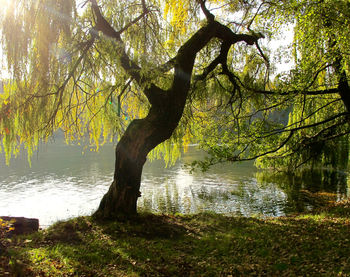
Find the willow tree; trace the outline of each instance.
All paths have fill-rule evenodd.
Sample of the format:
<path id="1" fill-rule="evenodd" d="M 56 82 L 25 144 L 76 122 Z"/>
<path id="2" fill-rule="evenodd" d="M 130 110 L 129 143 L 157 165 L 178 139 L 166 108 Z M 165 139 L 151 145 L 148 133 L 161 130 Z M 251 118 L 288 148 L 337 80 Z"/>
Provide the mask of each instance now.
<path id="1" fill-rule="evenodd" d="M 195 164 L 204 168 L 218 162 L 231 161 L 257 160 L 260 166 L 294 168 L 317 159 L 347 161 L 349 98 L 348 74 L 349 70 L 349 34 L 348 30 L 349 4 L 343 1 L 320 1 L 316 4 L 306 0 L 260 1 L 197 0 L 165 1 L 147 0 L 117 1 L 31 0 L 10 2 L 2 12 L 4 18 L 1 25 L 2 44 L 12 78 L 5 84 L 5 93 L 1 95 L 0 110 L 0 135 L 7 160 L 24 144 L 30 156 L 40 141 L 46 140 L 58 130 L 63 130 L 68 142 L 89 137 L 91 144 L 99 145 L 118 135 L 114 178 L 96 213 L 99 217 L 114 218 L 121 214 L 135 214 L 143 166 L 150 152 L 168 157 L 174 146 L 196 140 L 210 155 L 208 159 Z M 286 74 L 281 74 L 272 78 L 276 66 L 274 60 L 268 58 L 270 51 L 265 42 L 279 34 L 287 24 L 295 26 L 293 55 L 296 67 Z M 338 151 L 345 155 L 338 155 L 335 147 L 345 148 Z"/>
<path id="2" fill-rule="evenodd" d="M 293 110 L 289 117 L 289 124 L 295 131 L 289 145 L 283 149 L 295 153 L 299 153 L 298 158 L 283 160 L 298 166 L 306 164 L 313 166 L 327 166 L 335 168 L 347 169 L 349 157 L 349 118 L 350 106 L 349 67 L 350 57 L 349 53 L 350 47 L 350 36 L 349 27 L 350 5 L 349 1 L 335 1 L 321 0 L 316 4 L 311 1 L 294 1 L 288 0 L 278 4 L 282 20 L 295 22 L 294 37 L 293 58 L 295 62 L 295 68 L 289 76 L 287 84 L 292 85 L 294 90 L 299 92 L 293 102 Z"/>
<path id="3" fill-rule="evenodd" d="M 201 137 L 200 145 L 212 155 L 204 161 L 194 163 L 205 169 L 212 164 L 228 161 L 256 160 L 258 166 L 293 171 L 298 168 L 329 167 L 347 169 L 349 157 L 349 135 L 350 90 L 349 86 L 350 58 L 350 34 L 349 30 L 350 6 L 349 1 L 335 1 L 283 0 L 281 1 L 260 1 L 260 5 L 255 6 L 257 10 L 257 28 L 264 30 L 265 34 L 272 36 L 284 33 L 287 27 L 294 31 L 294 42 L 286 49 L 282 49 L 274 58 L 290 59 L 295 64 L 292 68 L 275 76 L 274 80 L 267 79 L 263 59 L 256 59 L 257 50 L 245 48 L 246 55 L 235 56 L 230 69 L 234 74 L 235 82 L 219 82 L 215 85 L 217 90 L 232 90 L 236 92 L 229 101 L 231 112 L 227 113 L 227 106 L 218 105 L 210 111 L 210 121 L 205 122 L 197 115 L 197 119 L 205 128 L 198 128 L 197 137 Z M 274 64 L 272 58 L 268 65 L 269 71 L 273 72 Z M 220 121 L 214 118 L 225 113 L 226 117 L 220 116 Z M 203 110 L 203 105 L 197 108 Z"/>
<path id="4" fill-rule="evenodd" d="M 115 169 L 113 182 L 101 202 L 96 215 L 103 218 L 114 218 L 121 214 L 128 215 L 135 214 L 143 166 L 150 151 L 171 137 L 174 142 L 186 135 L 186 119 L 179 125 L 192 88 L 197 81 L 206 79 L 221 66 L 221 78 L 236 82 L 228 66 L 228 54 L 238 43 L 240 47 L 258 46 L 258 40 L 263 37 L 260 33 L 250 32 L 245 34 L 237 33 L 230 22 L 217 21 L 205 4 L 212 4 L 215 9 L 222 8 L 221 14 L 244 11 L 251 7 L 243 1 L 159 1 L 147 0 L 103 1 L 91 0 L 80 2 L 72 0 L 14 0 L 2 11 L 4 18 L 1 25 L 2 43 L 12 79 L 5 84 L 5 93 L 1 95 L 0 134 L 3 149 L 8 159 L 24 144 L 30 155 L 41 140 L 46 140 L 58 129 L 64 130 L 67 141 L 83 138 L 88 133 L 92 143 L 99 146 L 101 137 L 105 140 L 116 135 L 120 135 L 116 149 Z M 249 31 L 255 18 L 248 13 Z M 209 93 L 215 95 L 215 90 Z"/>

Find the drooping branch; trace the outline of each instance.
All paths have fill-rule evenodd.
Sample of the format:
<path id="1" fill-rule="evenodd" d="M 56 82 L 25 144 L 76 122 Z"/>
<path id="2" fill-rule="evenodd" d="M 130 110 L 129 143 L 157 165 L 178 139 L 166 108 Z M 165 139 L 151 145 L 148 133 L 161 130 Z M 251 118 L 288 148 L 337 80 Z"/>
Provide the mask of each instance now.
<path id="1" fill-rule="evenodd" d="M 347 112 L 344 112 L 337 114 L 328 118 L 324 120 L 306 125 L 304 125 L 292 128 L 289 128 L 290 126 L 285 127 L 280 129 L 276 129 L 269 133 L 268 135 L 260 136 L 257 138 L 266 138 L 273 135 L 280 134 L 286 132 L 303 130 L 304 129 L 308 129 L 322 125 L 327 124 L 325 123 L 331 122 L 339 118 L 343 117 L 348 118 L 349 114 Z"/>
<path id="2" fill-rule="evenodd" d="M 255 43 L 255 44 L 261 56 L 264 60 L 267 67 L 269 70 L 270 64 L 270 63 L 268 59 L 261 48 L 257 40 Z M 264 37 L 263 35 L 262 38 Z"/>
<path id="3" fill-rule="evenodd" d="M 250 157 L 245 158 L 241 158 L 238 156 L 229 157 L 227 160 L 232 162 L 243 161 L 250 161 L 255 160 L 259 158 L 276 152 L 283 148 L 290 140 L 293 136 L 295 131 L 291 130 L 287 138 L 281 142 L 278 146 L 273 148 L 273 149 L 267 151 Z M 248 149 L 247 147 L 246 149 Z"/>
<path id="4" fill-rule="evenodd" d="M 140 74 L 141 69 L 138 64 L 133 61 L 128 55 L 125 50 L 125 45 L 120 34 L 146 16 L 149 12 L 144 1 L 142 1 L 143 13 L 128 24 L 119 31 L 116 31 L 104 17 L 102 14 L 100 9 L 97 4 L 96 0 L 90 0 L 92 4 L 92 8 L 96 17 L 96 31 L 100 31 L 106 36 L 112 39 L 118 47 L 118 49 L 120 52 L 120 57 L 121 65 L 126 72 L 142 87 L 144 86 L 146 80 L 146 76 Z M 149 84 L 143 91 L 149 101 L 153 105 L 161 105 L 162 100 L 165 92 L 154 84 Z"/>
<path id="5" fill-rule="evenodd" d="M 73 78 L 76 71 L 78 67 L 86 55 L 88 51 L 92 46 L 95 40 L 94 36 L 91 39 L 84 43 L 82 53 L 74 64 L 67 77 L 61 86 L 60 85 L 54 93 L 56 96 L 55 105 L 54 103 L 55 107 L 47 121 L 46 125 L 41 129 L 44 130 L 49 130 L 49 125 L 53 126 L 59 109 L 62 104 L 64 91 L 69 81 Z"/>
<path id="6" fill-rule="evenodd" d="M 349 134 L 350 133 L 349 129 L 343 131 L 338 129 L 345 125 L 348 123 L 346 118 L 329 126 L 323 129 L 317 133 L 311 136 L 305 137 L 291 145 L 289 151 L 281 154 L 272 158 L 286 158 L 296 154 L 297 153 L 301 153 L 305 151 L 305 149 L 310 149 L 308 156 L 304 161 L 302 161 L 295 166 L 294 165 L 294 169 L 296 169 L 309 161 L 318 157 L 323 151 L 311 151 L 316 145 L 317 149 L 320 145 L 324 145 L 327 141 L 331 141 Z"/>
<path id="7" fill-rule="evenodd" d="M 327 65 L 317 70 L 317 71 L 311 82 L 305 87 L 301 89 L 297 90 L 290 90 L 286 91 L 272 90 L 257 89 L 252 87 L 249 87 L 240 81 L 239 81 L 241 86 L 245 88 L 245 89 L 254 93 L 269 95 L 289 96 L 289 95 L 293 96 L 294 95 L 306 95 L 311 96 L 322 95 L 335 94 L 339 94 L 340 88 L 339 90 L 339 85 L 335 88 L 326 89 L 320 90 L 309 90 L 313 84 L 314 84 L 317 79 L 317 77 L 320 73 L 321 72 L 326 69 L 333 65 Z M 264 61 L 268 63 L 268 59 Z"/>
<path id="8" fill-rule="evenodd" d="M 253 136 L 253 140 L 249 141 L 252 143 L 257 139 L 259 140 L 269 138 L 269 137 L 281 134 L 285 132 L 293 131 L 297 131 L 310 128 L 319 126 L 325 124 L 341 117 L 348 118 L 348 114 L 345 112 L 337 114 L 322 121 L 316 122 L 311 124 L 303 125 L 302 124 L 327 107 L 337 102 L 341 101 L 341 98 L 331 101 L 315 110 L 307 116 L 302 119 L 291 124 L 286 125 L 280 128 L 273 129 L 262 133 L 258 136 Z M 241 119 L 252 117 L 258 113 L 262 111 L 277 107 L 279 105 L 283 104 L 284 100 L 282 102 L 275 105 L 258 110 L 251 114 L 240 118 Z M 244 139 L 248 139 L 252 137 L 252 135 L 248 133 L 246 136 L 240 137 Z"/>
<path id="9" fill-rule="evenodd" d="M 262 157 L 275 153 L 282 149 L 292 138 L 296 133 L 300 130 L 317 126 L 330 122 L 342 116 L 346 116 L 338 122 L 336 122 L 329 126 L 324 128 L 317 133 L 312 136 L 308 137 L 304 137 L 302 140 L 298 140 L 292 147 L 292 153 L 301 152 L 307 147 L 310 147 L 316 143 L 332 140 L 350 133 L 350 130 L 338 132 L 337 133 L 336 129 L 348 123 L 347 114 L 343 112 L 343 114 L 329 118 L 321 122 L 318 122 L 314 124 L 310 124 L 306 126 L 297 127 L 292 129 L 287 129 L 283 132 L 289 132 L 288 136 L 277 146 L 271 149 L 261 153 L 255 155 L 242 158 L 240 157 L 245 151 L 249 149 L 249 145 L 254 144 L 256 139 L 259 139 L 263 137 L 257 137 L 249 143 L 246 146 L 241 152 L 237 154 L 230 157 L 226 157 L 227 161 L 235 162 L 240 161 L 248 161 L 255 160 Z M 280 157 L 285 157 L 286 153 L 288 156 L 289 149 L 284 152 L 273 158 Z M 267 136 L 276 135 L 274 134 L 270 134 Z M 211 164 L 214 165 L 215 163 Z"/>
<path id="10" fill-rule="evenodd" d="M 116 31 L 105 18 L 102 14 L 100 9 L 96 1 L 97 0 L 90 0 L 91 2 L 93 11 L 96 17 L 96 23 L 95 28 L 97 32 L 101 32 L 107 37 L 114 40 L 117 44 L 119 46 L 118 49 L 120 52 L 120 58 L 121 64 L 124 69 L 136 82 L 140 84 L 142 82 L 142 78 L 140 74 L 140 67 L 134 62 L 130 59 L 126 52 L 124 43 L 121 38 L 121 33 L 144 17 L 148 12 L 148 10 L 145 11 L 139 16 L 119 31 Z"/>
<path id="11" fill-rule="evenodd" d="M 327 64 L 325 65 L 320 68 L 315 72 L 314 76 L 309 84 L 306 88 L 306 90 L 307 90 L 313 86 L 317 80 L 320 73 L 327 69 L 328 68 L 334 65 L 330 64 Z"/>
<path id="12" fill-rule="evenodd" d="M 274 153 L 275 153 L 284 147 L 292 138 L 295 132 L 291 131 L 287 138 L 285 139 L 279 144 L 275 147 L 262 153 L 242 158 L 241 155 L 245 153 L 244 152 L 249 150 L 249 144 L 237 154 L 235 154 L 231 156 L 225 156 L 224 159 L 225 162 L 235 162 L 252 161 L 264 156 Z M 193 164 L 194 166 L 199 165 L 204 168 L 208 168 L 209 167 L 223 162 L 222 158 L 218 158 L 211 157 L 205 159 L 207 160 L 203 161 L 197 161 Z"/>
<path id="13" fill-rule="evenodd" d="M 145 17 L 146 14 L 150 12 L 147 10 L 145 10 L 145 11 L 133 20 L 126 25 L 120 30 L 119 29 L 118 33 L 121 34 L 125 31 L 130 27 L 135 24 L 140 20 Z"/>

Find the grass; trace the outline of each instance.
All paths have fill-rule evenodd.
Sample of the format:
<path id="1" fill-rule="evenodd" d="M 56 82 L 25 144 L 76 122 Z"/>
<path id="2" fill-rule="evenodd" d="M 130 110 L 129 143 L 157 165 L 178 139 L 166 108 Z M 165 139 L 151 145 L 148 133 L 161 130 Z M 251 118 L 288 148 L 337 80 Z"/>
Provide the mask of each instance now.
<path id="1" fill-rule="evenodd" d="M 178 215 L 174 216 L 166 215 L 142 214 L 132 220 L 121 222 L 98 222 L 89 217 L 79 217 L 66 222 L 59 222 L 49 228 L 31 236 L 14 237 L 10 240 L 5 241 L 7 251 L 1 255 L 0 275 L 17 276 L 227 276 L 350 276 L 350 200 L 332 204 L 310 213 L 278 218 L 258 218 L 232 217 L 208 213 L 188 216 Z"/>

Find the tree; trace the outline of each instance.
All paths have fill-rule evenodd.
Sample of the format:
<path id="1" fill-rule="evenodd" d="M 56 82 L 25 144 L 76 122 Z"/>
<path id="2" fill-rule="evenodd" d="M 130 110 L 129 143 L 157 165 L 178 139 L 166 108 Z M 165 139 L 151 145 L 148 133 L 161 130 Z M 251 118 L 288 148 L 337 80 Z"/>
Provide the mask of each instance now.
<path id="1" fill-rule="evenodd" d="M 114 179 L 95 215 L 102 218 L 115 218 L 121 215 L 135 214 L 143 166 L 151 150 L 157 155 L 162 147 L 168 154 L 172 143 L 186 143 L 195 136 L 212 157 L 196 164 L 205 167 L 217 162 L 253 159 L 267 156 L 266 166 L 292 162 L 296 165 L 305 162 L 303 147 L 317 145 L 317 139 L 329 141 L 348 133 L 347 120 L 348 111 L 339 104 L 340 100 L 323 98 L 343 90 L 338 84 L 343 83 L 345 96 L 339 96 L 346 108 L 348 88 L 342 78 L 336 80 L 334 76 L 343 76 L 348 70 L 343 59 L 329 71 L 330 66 L 314 71 L 306 69 L 304 59 L 297 59 L 297 67 L 290 76 L 270 81 L 269 75 L 273 70 L 273 64 L 266 58 L 269 51 L 262 43 L 276 35 L 279 27 L 291 20 L 303 23 L 304 7 L 314 7 L 310 1 L 243 1 L 207 0 L 155 1 L 151 0 L 103 1 L 90 0 L 79 3 L 73 0 L 61 1 L 57 0 L 27 1 L 15 0 L 6 10 L 2 24 L 3 44 L 12 79 L 5 87 L 0 108 L 0 134 L 7 159 L 19 151 L 19 145 L 25 144 L 30 155 L 40 140 L 46 140 L 57 130 L 62 128 L 68 141 L 83 138 L 86 133 L 98 149 L 102 135 L 104 142 L 116 134 L 120 136 L 117 146 Z M 295 51 L 307 57 L 310 51 L 316 52 L 320 49 L 305 45 L 301 39 Z M 335 35 L 328 46 L 345 56 Z M 328 110 L 334 111 L 334 107 L 341 107 L 340 113 L 328 115 Z M 289 114 L 289 122 L 278 118 L 281 113 Z M 314 76 L 310 86 L 304 86 L 310 75 Z M 334 27 L 323 20 L 325 29 Z M 321 82 L 320 75 L 327 80 L 327 86 Z M 295 159 L 285 159 L 293 154 L 297 154 Z M 291 12 L 297 6 L 300 13 Z M 314 17 L 310 17 L 309 24 L 313 24 Z M 303 136 L 305 130 L 312 135 Z M 300 144 L 300 137 L 307 139 Z M 315 61 L 319 57 L 313 53 Z M 320 84 L 326 88 L 320 90 Z"/>
<path id="2" fill-rule="evenodd" d="M 127 89 L 132 90 L 140 102 L 148 101 L 144 117 L 132 120 L 117 144 L 114 180 L 109 190 L 103 198 L 95 215 L 104 218 L 114 218 L 121 214 L 128 215 L 136 213 L 136 204 L 138 199 L 142 170 L 148 153 L 158 145 L 171 137 L 177 127 L 183 113 L 191 86 L 194 65 L 197 54 L 215 40 L 215 45 L 222 45 L 219 55 L 202 73 L 207 76 L 218 64 L 226 65 L 228 53 L 231 47 L 241 41 L 252 46 L 263 36 L 254 34 L 237 34 L 228 27 L 216 20 L 206 7 L 204 1 L 165 1 L 165 13 L 173 13 L 171 26 L 166 26 L 158 1 L 107 1 L 98 3 L 94 0 L 86 1 L 90 6 L 77 10 L 75 1 L 15 1 L 8 9 L 2 27 L 5 50 L 14 81 L 6 87 L 6 91 L 1 108 L 1 129 L 4 149 L 9 158 L 11 152 L 16 152 L 19 143 L 25 143 L 30 154 L 40 139 L 45 139 L 60 127 L 64 130 L 69 140 L 71 136 L 80 137 L 84 127 L 98 146 L 102 129 L 106 138 L 112 126 L 121 129 L 122 120 L 115 117 L 121 112 L 121 98 Z M 198 17 L 192 26 L 187 24 L 189 12 Z M 198 12 L 202 11 L 206 18 L 200 27 Z M 117 91 L 116 111 L 107 103 L 115 101 Z M 127 97 L 124 101 L 131 101 L 132 97 Z M 132 109 L 134 113 L 138 107 L 134 105 Z"/>

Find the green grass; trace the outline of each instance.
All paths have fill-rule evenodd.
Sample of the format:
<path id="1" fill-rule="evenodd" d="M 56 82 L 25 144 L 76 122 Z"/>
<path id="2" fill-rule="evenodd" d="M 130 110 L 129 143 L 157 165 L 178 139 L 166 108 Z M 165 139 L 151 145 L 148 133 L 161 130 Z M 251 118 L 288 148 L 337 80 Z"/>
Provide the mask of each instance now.
<path id="1" fill-rule="evenodd" d="M 15 237 L 6 242 L 8 250 L 1 258 L 0 276 L 8 272 L 13 276 L 227 276 L 350 276 L 350 200 L 334 204 L 315 212 L 287 217 L 273 218 L 256 218 L 230 217 L 213 214 L 203 214 L 188 216 L 177 215 L 175 216 L 142 214 L 132 220 L 121 222 L 98 222 L 89 217 L 81 217 L 65 222 L 58 223 L 48 229 L 30 236 Z"/>

